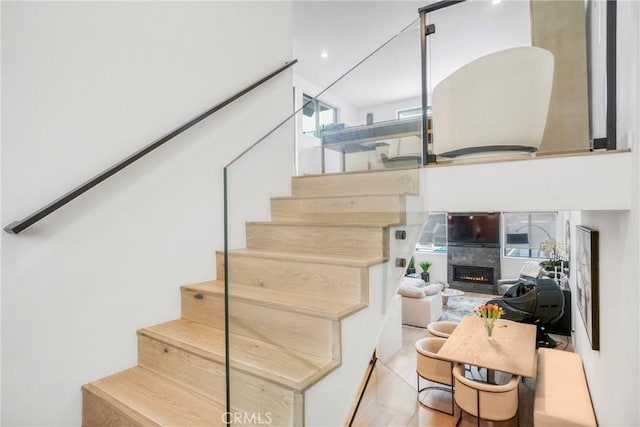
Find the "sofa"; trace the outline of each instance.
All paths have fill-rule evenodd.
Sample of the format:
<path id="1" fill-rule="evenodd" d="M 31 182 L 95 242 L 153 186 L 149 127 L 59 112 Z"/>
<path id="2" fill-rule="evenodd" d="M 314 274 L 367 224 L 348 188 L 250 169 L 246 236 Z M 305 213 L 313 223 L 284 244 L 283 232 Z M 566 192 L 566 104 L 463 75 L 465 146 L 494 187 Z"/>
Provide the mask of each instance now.
<path id="1" fill-rule="evenodd" d="M 442 304 L 441 285 L 437 284 L 428 285 L 421 279 L 404 277 L 398 288 L 398 294 L 402 296 L 402 324 L 426 328 L 428 324 L 438 320 L 442 313 Z"/>

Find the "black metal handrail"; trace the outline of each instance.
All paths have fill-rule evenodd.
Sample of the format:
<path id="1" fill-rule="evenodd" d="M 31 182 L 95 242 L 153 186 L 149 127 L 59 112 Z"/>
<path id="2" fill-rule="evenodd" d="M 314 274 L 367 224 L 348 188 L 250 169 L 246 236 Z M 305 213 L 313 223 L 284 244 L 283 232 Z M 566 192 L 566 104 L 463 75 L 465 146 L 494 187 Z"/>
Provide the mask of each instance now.
<path id="1" fill-rule="evenodd" d="M 6 232 L 12 234 L 17 234 L 34 224 L 118 172 L 161 146 L 203 120 L 282 72 L 297 63 L 297 59 L 294 59 L 266 76 L 218 104 L 212 107 L 163 136 L 134 153 L 72 190 L 63 195 L 47 205 L 19 221 L 15 221 L 3 228 Z"/>

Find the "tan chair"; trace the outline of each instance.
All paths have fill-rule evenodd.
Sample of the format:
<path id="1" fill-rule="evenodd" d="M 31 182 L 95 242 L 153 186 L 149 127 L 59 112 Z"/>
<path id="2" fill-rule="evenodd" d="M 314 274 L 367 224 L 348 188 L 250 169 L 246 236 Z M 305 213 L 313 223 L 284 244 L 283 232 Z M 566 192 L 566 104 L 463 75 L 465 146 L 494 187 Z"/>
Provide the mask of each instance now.
<path id="1" fill-rule="evenodd" d="M 417 388 L 418 392 L 417 397 L 419 403 L 425 407 L 452 415 L 454 410 L 452 397 L 451 412 L 444 411 L 429 405 L 420 399 L 421 392 L 435 389 L 453 393 L 452 386 L 453 383 L 452 372 L 453 363 L 439 358 L 437 353 L 446 341 L 444 338 L 439 338 L 429 337 L 420 339 L 415 343 L 417 358 Z M 436 386 L 428 386 L 421 388 L 420 383 L 421 378 L 425 379 L 434 383 L 443 385 L 446 387 Z"/>
<path id="2" fill-rule="evenodd" d="M 463 366 L 457 363 L 452 370 L 454 381 L 454 397 L 455 403 L 461 410 L 460 416 L 457 421 L 456 425 L 457 427 L 462 418 L 462 412 L 465 412 L 477 418 L 477 424 L 479 427 L 481 419 L 492 421 L 506 421 L 518 416 L 519 400 L 519 390 L 520 376 L 513 376 L 507 384 L 501 385 L 495 385 L 487 383 L 474 381 L 465 377 Z"/>
<path id="3" fill-rule="evenodd" d="M 458 325 L 458 322 L 444 321 L 435 321 L 437 322 L 432 322 L 427 325 L 427 330 L 430 336 L 444 338 L 448 338 Z"/>

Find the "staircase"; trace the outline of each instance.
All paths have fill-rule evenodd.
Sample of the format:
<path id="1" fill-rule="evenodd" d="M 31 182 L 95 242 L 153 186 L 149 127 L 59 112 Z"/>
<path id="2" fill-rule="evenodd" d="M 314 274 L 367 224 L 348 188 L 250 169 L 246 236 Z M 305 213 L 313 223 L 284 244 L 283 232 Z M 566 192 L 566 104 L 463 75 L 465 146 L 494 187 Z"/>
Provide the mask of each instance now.
<path id="1" fill-rule="evenodd" d="M 369 306 L 370 282 L 378 284 L 395 277 L 394 287 L 403 270 L 394 267 L 395 256 L 410 257 L 410 245 L 391 244 L 393 228 L 407 223 L 407 206 L 419 191 L 419 169 L 296 177 L 292 178 L 292 197 L 271 199 L 271 222 L 246 223 L 246 249 L 230 251 L 228 255 L 232 415 L 225 415 L 224 258 L 222 252 L 217 254 L 217 280 L 181 287 L 181 318 L 138 331 L 138 366 L 83 386 L 83 426 L 207 426 L 224 425 L 225 417 L 234 424 L 268 424 L 276 426 L 300 426 L 305 424 L 305 392 L 323 380 L 339 399 L 353 401 L 355 393 L 339 396 L 345 387 L 337 378 L 329 380 L 330 373 L 339 374 L 344 355 L 343 340 L 355 338 L 344 334 L 342 320 L 363 310 L 380 310 Z M 372 341 L 361 346 L 358 354 L 370 355 L 376 344 Z M 376 295 L 383 293 L 385 299 L 394 292 L 375 290 Z M 357 390 L 359 384 L 349 384 L 347 389 Z"/>

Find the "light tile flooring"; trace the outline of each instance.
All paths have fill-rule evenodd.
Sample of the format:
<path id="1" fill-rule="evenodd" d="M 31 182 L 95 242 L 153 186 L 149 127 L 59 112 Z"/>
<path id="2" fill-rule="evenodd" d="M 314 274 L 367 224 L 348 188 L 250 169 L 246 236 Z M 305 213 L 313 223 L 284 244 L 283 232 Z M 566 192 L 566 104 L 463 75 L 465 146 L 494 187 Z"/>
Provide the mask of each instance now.
<path id="1" fill-rule="evenodd" d="M 403 348 L 385 363 L 378 359 L 352 425 L 358 427 L 405 427 L 442 427 L 455 426 L 459 412 L 456 407 L 456 415 L 452 416 L 423 407 L 417 401 L 415 353 L 414 342 L 426 335 L 426 330 L 419 328 L 403 326 Z M 489 425 L 531 427 L 533 423 L 532 414 L 535 379 L 526 379 L 520 383 L 520 399 L 519 422 L 515 419 L 501 423 L 482 422 L 482 425 Z M 430 391 L 428 397 L 431 405 L 450 412 L 451 406 L 451 394 L 446 392 Z M 553 335 L 559 344 L 558 348 L 572 350 L 568 337 Z M 459 425 L 464 427 L 476 425 L 476 418 L 465 414 Z M 426 398 L 423 392 L 421 398 Z M 421 383 L 423 387 L 427 383 Z"/>

